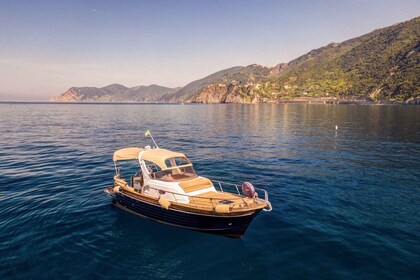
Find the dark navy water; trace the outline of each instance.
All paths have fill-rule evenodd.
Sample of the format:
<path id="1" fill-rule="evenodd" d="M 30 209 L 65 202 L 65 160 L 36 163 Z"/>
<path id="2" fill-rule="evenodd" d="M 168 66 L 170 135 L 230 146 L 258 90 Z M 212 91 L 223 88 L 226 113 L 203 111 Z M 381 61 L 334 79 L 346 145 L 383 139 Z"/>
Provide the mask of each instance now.
<path id="1" fill-rule="evenodd" d="M 420 272 L 420 106 L 367 106 L 292 104 L 274 105 L 116 105 L 46 104 L 0 104 L 0 279 L 293 279 L 418 279 Z M 254 221 L 242 239 L 233 239 L 175 228 L 144 220 L 115 208 L 102 189 L 111 184 L 114 172 L 112 157 L 114 150 L 129 146 L 140 146 L 151 143 L 142 137 L 147 128 L 151 130 L 160 146 L 186 153 L 195 164 L 197 171 L 202 175 L 230 182 L 250 181 L 268 191 L 274 210 L 269 213 L 262 212 Z"/>

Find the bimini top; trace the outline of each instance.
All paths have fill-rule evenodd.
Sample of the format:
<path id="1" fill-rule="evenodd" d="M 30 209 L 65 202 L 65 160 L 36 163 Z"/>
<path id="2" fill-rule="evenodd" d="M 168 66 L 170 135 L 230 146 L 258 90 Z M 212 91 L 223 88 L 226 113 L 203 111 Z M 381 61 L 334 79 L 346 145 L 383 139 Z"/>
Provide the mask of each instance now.
<path id="1" fill-rule="evenodd" d="M 135 147 L 131 147 L 129 148 L 125 148 L 115 151 L 113 155 L 113 161 L 124 160 L 131 160 L 138 159 L 138 156 L 140 152 L 146 150 L 144 149 Z"/>
<path id="2" fill-rule="evenodd" d="M 177 157 L 186 158 L 186 156 L 182 153 L 174 152 L 169 150 L 163 149 L 149 149 L 151 150 L 147 150 L 142 154 L 141 159 L 144 160 L 152 162 L 156 164 L 162 169 L 168 169 L 168 168 L 165 163 L 166 160 L 172 158 Z"/>

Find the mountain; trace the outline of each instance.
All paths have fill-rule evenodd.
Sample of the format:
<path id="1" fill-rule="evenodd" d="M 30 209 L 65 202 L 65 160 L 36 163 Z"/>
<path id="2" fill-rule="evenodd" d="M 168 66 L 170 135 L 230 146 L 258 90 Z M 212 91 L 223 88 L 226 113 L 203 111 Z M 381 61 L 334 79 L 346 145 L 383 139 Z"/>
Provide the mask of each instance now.
<path id="1" fill-rule="evenodd" d="M 325 102 L 348 101 L 401 101 L 420 102 L 420 58 L 419 54 L 420 46 L 420 16 L 411 20 L 374 31 L 365 35 L 339 43 L 332 43 L 326 46 L 313 50 L 287 63 L 280 63 L 273 67 L 267 67 L 255 64 L 244 67 L 240 66 L 229 68 L 192 82 L 182 88 L 174 89 L 162 87 L 154 85 L 129 88 L 116 84 L 101 88 L 84 87 L 80 88 L 72 88 L 58 97 L 53 97 L 51 101 L 95 101 L 111 102 L 115 101 L 136 102 L 180 102 L 203 103 L 246 103 L 269 102 L 298 101 L 321 101 Z"/>
<path id="2" fill-rule="evenodd" d="M 119 95 L 119 101 L 123 101 L 144 102 L 157 102 L 161 97 L 165 95 L 170 94 L 177 92 L 180 88 L 170 88 L 157 85 L 152 85 L 148 86 L 138 86 L 127 89 L 120 97 Z"/>
<path id="3" fill-rule="evenodd" d="M 190 83 L 172 95 L 166 95 L 159 101 L 170 102 L 218 103 L 241 103 L 245 101 L 237 95 L 232 93 L 240 89 L 241 86 L 245 86 L 254 81 L 260 80 L 270 74 L 271 68 L 254 64 L 246 67 L 239 66 L 220 71 L 199 80 Z M 252 100 L 248 100 L 257 102 L 259 100 Z"/>
<path id="4" fill-rule="evenodd" d="M 161 98 L 161 101 L 172 102 L 185 101 L 190 100 L 198 93 L 202 90 L 202 88 L 210 84 L 217 82 L 225 76 L 230 76 L 240 71 L 245 67 L 240 66 L 234 67 L 219 71 L 215 73 L 201 79 L 192 82 L 188 84 L 175 93 L 173 94 L 166 95 Z"/>
<path id="5" fill-rule="evenodd" d="M 177 92 L 181 88 L 169 88 L 157 85 L 144 86 L 140 86 L 129 88 L 119 84 L 113 84 L 108 86 L 100 88 L 92 87 L 71 87 L 69 90 L 58 96 L 51 98 L 50 101 L 55 102 L 155 102 L 163 96 Z"/>
<path id="6" fill-rule="evenodd" d="M 328 96 L 339 98 L 356 98 L 377 101 L 381 100 L 402 101 L 420 95 L 420 68 L 419 64 L 420 36 L 420 17 L 409 21 L 377 30 L 363 36 L 340 43 L 333 43 L 304 55 L 288 63 L 288 67 L 279 75 L 269 80 L 276 87 L 277 97 L 292 97 L 307 96 L 311 97 Z"/>
<path id="7" fill-rule="evenodd" d="M 160 101 L 214 103 L 225 102 L 244 103 L 267 102 L 275 102 L 287 100 L 327 100 L 402 101 L 419 98 L 420 80 L 419 52 L 420 48 L 420 16 L 408 21 L 374 31 L 370 33 L 341 43 L 333 43 L 310 52 L 287 63 L 281 63 L 271 68 L 255 65 L 232 68 L 218 72 L 203 79 L 191 83 L 172 95 L 165 95 Z"/>

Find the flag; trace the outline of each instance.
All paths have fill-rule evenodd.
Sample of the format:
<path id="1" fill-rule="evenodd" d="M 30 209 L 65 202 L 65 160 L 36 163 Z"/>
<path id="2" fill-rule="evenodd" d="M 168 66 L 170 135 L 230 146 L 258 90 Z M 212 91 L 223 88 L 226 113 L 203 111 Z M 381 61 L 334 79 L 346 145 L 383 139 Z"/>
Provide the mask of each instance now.
<path id="1" fill-rule="evenodd" d="M 149 130 L 146 130 L 145 135 L 144 133 L 144 137 L 150 136 L 151 135 Z"/>

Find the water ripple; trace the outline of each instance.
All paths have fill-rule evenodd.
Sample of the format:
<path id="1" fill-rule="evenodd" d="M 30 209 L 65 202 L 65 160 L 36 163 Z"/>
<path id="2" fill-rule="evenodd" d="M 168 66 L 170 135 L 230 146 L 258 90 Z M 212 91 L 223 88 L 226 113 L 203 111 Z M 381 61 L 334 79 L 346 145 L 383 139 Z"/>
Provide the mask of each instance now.
<path id="1" fill-rule="evenodd" d="M 309 278 L 336 279 L 415 279 L 419 276 L 420 174 L 420 108 L 415 106 L 354 106 L 293 104 L 227 105 L 96 105 L 0 104 L 0 279 L 106 278 L 113 279 L 283 279 Z M 140 219 L 116 209 L 102 191 L 104 187 L 112 184 L 113 171 L 112 154 L 117 148 L 150 144 L 142 135 L 146 129 L 152 129 L 160 146 L 182 151 L 191 158 L 200 174 L 230 182 L 252 181 L 255 185 L 268 190 L 274 211 L 258 215 L 242 239 L 236 240 L 169 227 Z"/>

